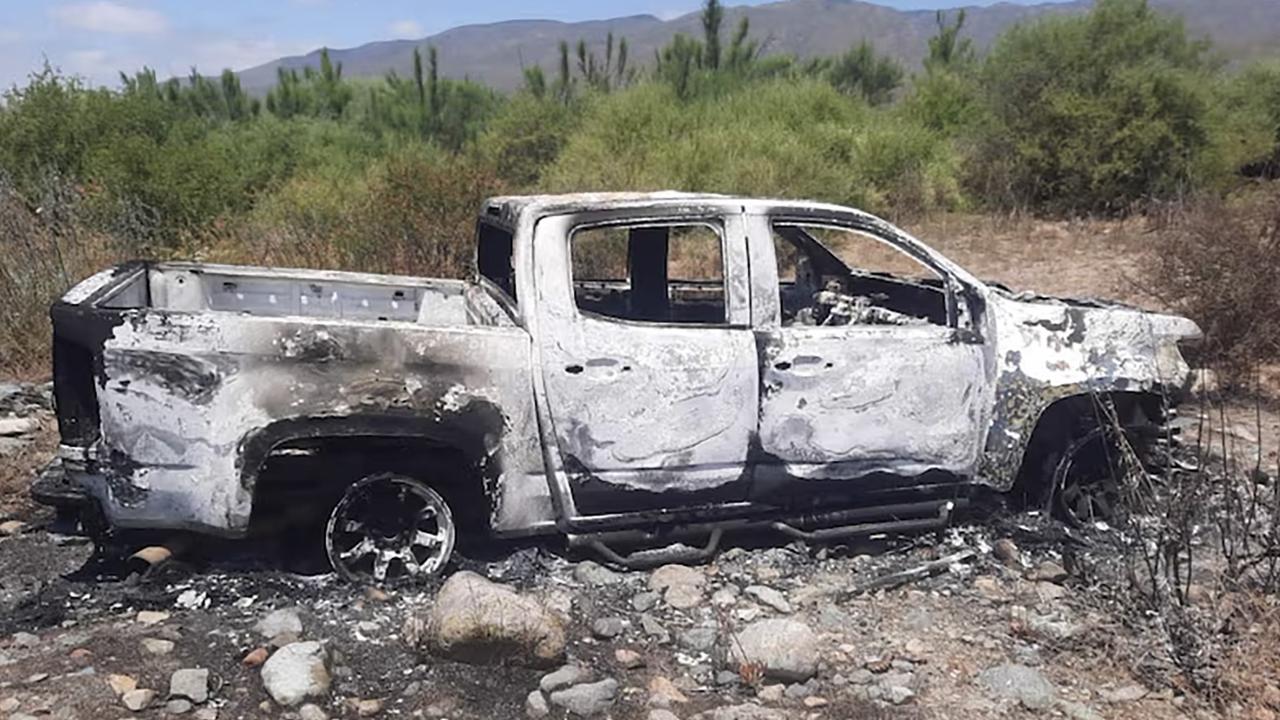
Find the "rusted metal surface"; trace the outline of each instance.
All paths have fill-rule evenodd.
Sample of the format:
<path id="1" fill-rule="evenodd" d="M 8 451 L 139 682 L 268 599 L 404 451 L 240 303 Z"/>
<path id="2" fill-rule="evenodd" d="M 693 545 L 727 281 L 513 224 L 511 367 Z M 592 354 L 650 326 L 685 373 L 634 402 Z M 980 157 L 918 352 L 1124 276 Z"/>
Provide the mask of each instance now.
<path id="1" fill-rule="evenodd" d="M 1200 331 L 1188 320 L 1111 305 L 1019 296 L 981 282 L 899 229 L 857 210 L 813 203 L 658 193 L 493 198 L 481 211 L 481 223 L 511 237 L 511 279 L 461 281 L 172 263 L 129 265 L 95 275 L 72 290 L 53 308 L 57 386 L 65 464 L 114 526 L 177 528 L 236 536 L 248 530 L 264 461 L 296 441 L 378 437 L 424 439 L 459 452 L 480 485 L 490 530 L 497 534 L 592 531 L 667 522 L 703 522 L 845 501 L 864 489 L 976 482 L 1002 490 L 1011 487 L 1040 414 L 1056 400 L 1089 392 L 1168 393 L 1183 388 L 1190 374 L 1176 344 Z M 707 223 L 722 237 L 724 322 L 684 323 L 605 318 L 577 307 L 569 238 L 579 226 Z M 938 282 L 903 290 L 939 303 L 927 317 L 902 312 L 838 282 L 821 286 L 806 319 L 788 320 L 781 295 L 770 225 L 782 219 L 866 233 L 934 271 Z M 852 275 L 848 283 L 875 282 L 893 290 L 895 279 Z"/>

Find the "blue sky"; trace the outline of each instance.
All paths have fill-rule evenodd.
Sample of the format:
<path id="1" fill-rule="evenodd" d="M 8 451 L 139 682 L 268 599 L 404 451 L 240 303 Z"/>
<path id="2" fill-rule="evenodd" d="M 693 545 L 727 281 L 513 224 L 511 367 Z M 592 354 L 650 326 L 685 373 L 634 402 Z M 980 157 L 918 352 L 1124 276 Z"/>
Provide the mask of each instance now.
<path id="1" fill-rule="evenodd" d="M 0 0 L 0 88 L 19 83 L 46 58 L 54 65 L 96 83 L 115 84 L 119 70 L 133 71 L 145 65 L 155 68 L 161 77 L 187 73 L 193 64 L 203 72 L 247 68 L 284 55 L 299 54 L 322 46 L 348 47 L 379 40 L 422 37 L 460 25 L 523 18 L 546 18 L 570 21 L 646 13 L 666 18 L 697 10 L 700 0 L 625 0 L 607 3 L 590 0 L 489 0 L 485 2 L 382 0 L 13 0 Z M 906 10 L 991 3 L 984 0 L 879 0 L 883 4 Z M 1014 0 L 1027 5 L 1041 0 Z"/>

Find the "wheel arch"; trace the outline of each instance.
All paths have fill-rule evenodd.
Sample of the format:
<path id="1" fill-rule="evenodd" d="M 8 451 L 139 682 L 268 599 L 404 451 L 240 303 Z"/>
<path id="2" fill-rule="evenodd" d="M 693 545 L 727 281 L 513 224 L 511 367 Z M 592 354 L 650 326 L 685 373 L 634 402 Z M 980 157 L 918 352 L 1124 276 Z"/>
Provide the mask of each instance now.
<path id="1" fill-rule="evenodd" d="M 1039 486 L 1048 481 L 1043 476 L 1043 464 L 1050 455 L 1062 449 L 1085 428 L 1106 422 L 1112 411 L 1106 408 L 1114 408 L 1114 417 L 1123 426 L 1139 418 L 1139 414 L 1150 420 L 1161 422 L 1169 408 L 1169 396 L 1154 389 L 1137 391 L 1113 390 L 1076 393 L 1059 398 L 1046 404 L 1036 418 L 1019 458 L 1012 489 L 1029 497 L 1045 488 Z"/>
<path id="2" fill-rule="evenodd" d="M 395 473 L 418 479 L 439 491 L 450 504 L 461 527 L 478 530 L 488 529 L 496 502 L 494 490 L 499 471 L 490 455 L 484 451 L 485 434 L 428 418 L 387 415 L 360 415 L 339 417 L 297 418 L 275 422 L 245 437 L 238 452 L 240 485 L 253 496 L 252 523 L 282 495 L 318 491 L 320 501 L 328 501 L 327 495 L 339 496 L 347 487 L 375 473 Z M 307 480 L 299 481 L 295 475 L 299 467 L 312 468 Z M 312 478 L 318 486 L 309 488 Z"/>

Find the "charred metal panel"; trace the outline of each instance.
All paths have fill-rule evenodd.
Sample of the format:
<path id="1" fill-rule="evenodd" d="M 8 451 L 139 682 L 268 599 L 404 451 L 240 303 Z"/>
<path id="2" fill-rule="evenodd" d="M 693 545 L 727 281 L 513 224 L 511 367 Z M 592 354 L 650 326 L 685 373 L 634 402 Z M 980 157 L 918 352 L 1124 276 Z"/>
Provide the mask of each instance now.
<path id="1" fill-rule="evenodd" d="M 101 345 L 102 373 L 97 386 L 103 436 L 98 453 L 102 472 L 95 488 L 111 521 L 120 526 L 181 527 L 231 534 L 245 530 L 252 503 L 255 467 L 244 467 L 241 449 L 246 437 L 291 418 L 305 428 L 309 419 L 389 416 L 428 420 L 447 433 L 452 425 L 467 423 L 492 503 L 492 522 L 498 530 L 551 519 L 545 492 L 520 490 L 524 482 L 543 485 L 530 392 L 528 336 L 516 328 L 460 327 L 440 329 L 393 321 L 377 323 L 249 316 L 221 312 L 179 313 L 156 310 L 132 310 Z M 503 508 L 511 492 L 533 504 Z M 478 407 L 490 408 L 484 428 L 475 426 Z"/>
<path id="2" fill-rule="evenodd" d="M 1033 430 L 1042 413 L 1055 401 L 1081 394 L 1119 392 L 1168 393 L 1170 403 L 1176 402 L 1190 377 L 1190 370 L 1177 347 L 1179 340 L 1198 337 L 1199 329 L 1186 318 L 1148 313 L 1120 306 L 1040 298 L 1021 300 L 994 289 L 988 296 L 998 363 L 997 391 L 989 436 L 980 474 L 981 480 L 999 489 L 1008 489 L 1014 482 Z"/>
<path id="3" fill-rule="evenodd" d="M 760 446 L 767 460 L 785 465 L 789 474 L 797 477 L 835 479 L 857 478 L 877 472 L 913 476 L 934 468 L 963 476 L 972 475 L 979 453 L 984 410 L 989 398 L 981 346 L 952 342 L 950 329 L 931 327 L 796 327 L 761 334 L 762 398 L 760 417 Z"/>
<path id="4" fill-rule="evenodd" d="M 751 331 L 746 328 L 747 298 L 726 301 L 731 326 L 631 322 L 586 316 L 576 309 L 569 272 L 568 237 L 572 226 L 602 220 L 597 216 L 556 216 L 538 223 L 534 267 L 538 309 L 537 338 L 545 404 L 559 467 L 576 488 L 604 482 L 623 492 L 630 490 L 657 493 L 694 493 L 741 479 L 755 422 L 757 402 L 756 355 Z M 743 280 L 726 283 L 730 296 L 746 287 L 745 249 L 739 226 L 726 223 L 726 278 L 740 272 Z M 687 215 L 705 217 L 705 210 L 687 209 Z M 644 218 L 640 210 L 627 219 Z M 655 217 L 671 218 L 670 212 Z"/>

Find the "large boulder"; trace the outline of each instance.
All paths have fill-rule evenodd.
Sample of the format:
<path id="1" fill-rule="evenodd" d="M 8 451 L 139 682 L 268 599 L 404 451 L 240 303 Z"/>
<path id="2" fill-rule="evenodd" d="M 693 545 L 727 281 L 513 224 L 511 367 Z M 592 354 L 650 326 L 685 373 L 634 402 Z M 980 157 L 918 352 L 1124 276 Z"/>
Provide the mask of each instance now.
<path id="1" fill-rule="evenodd" d="M 759 666 L 766 677 L 789 682 L 803 682 L 816 675 L 819 659 L 818 638 L 812 629 L 802 622 L 790 619 L 768 619 L 752 623 L 728 641 L 731 669 L 738 669 L 745 665 Z"/>
<path id="2" fill-rule="evenodd" d="M 428 650 L 442 656 L 471 663 L 512 662 L 535 667 L 549 667 L 557 664 L 564 658 L 566 641 L 564 628 L 560 620 L 535 600 L 521 595 L 509 587 L 492 582 L 472 572 L 462 571 L 451 576 L 440 590 L 429 616 L 425 637 Z"/>

